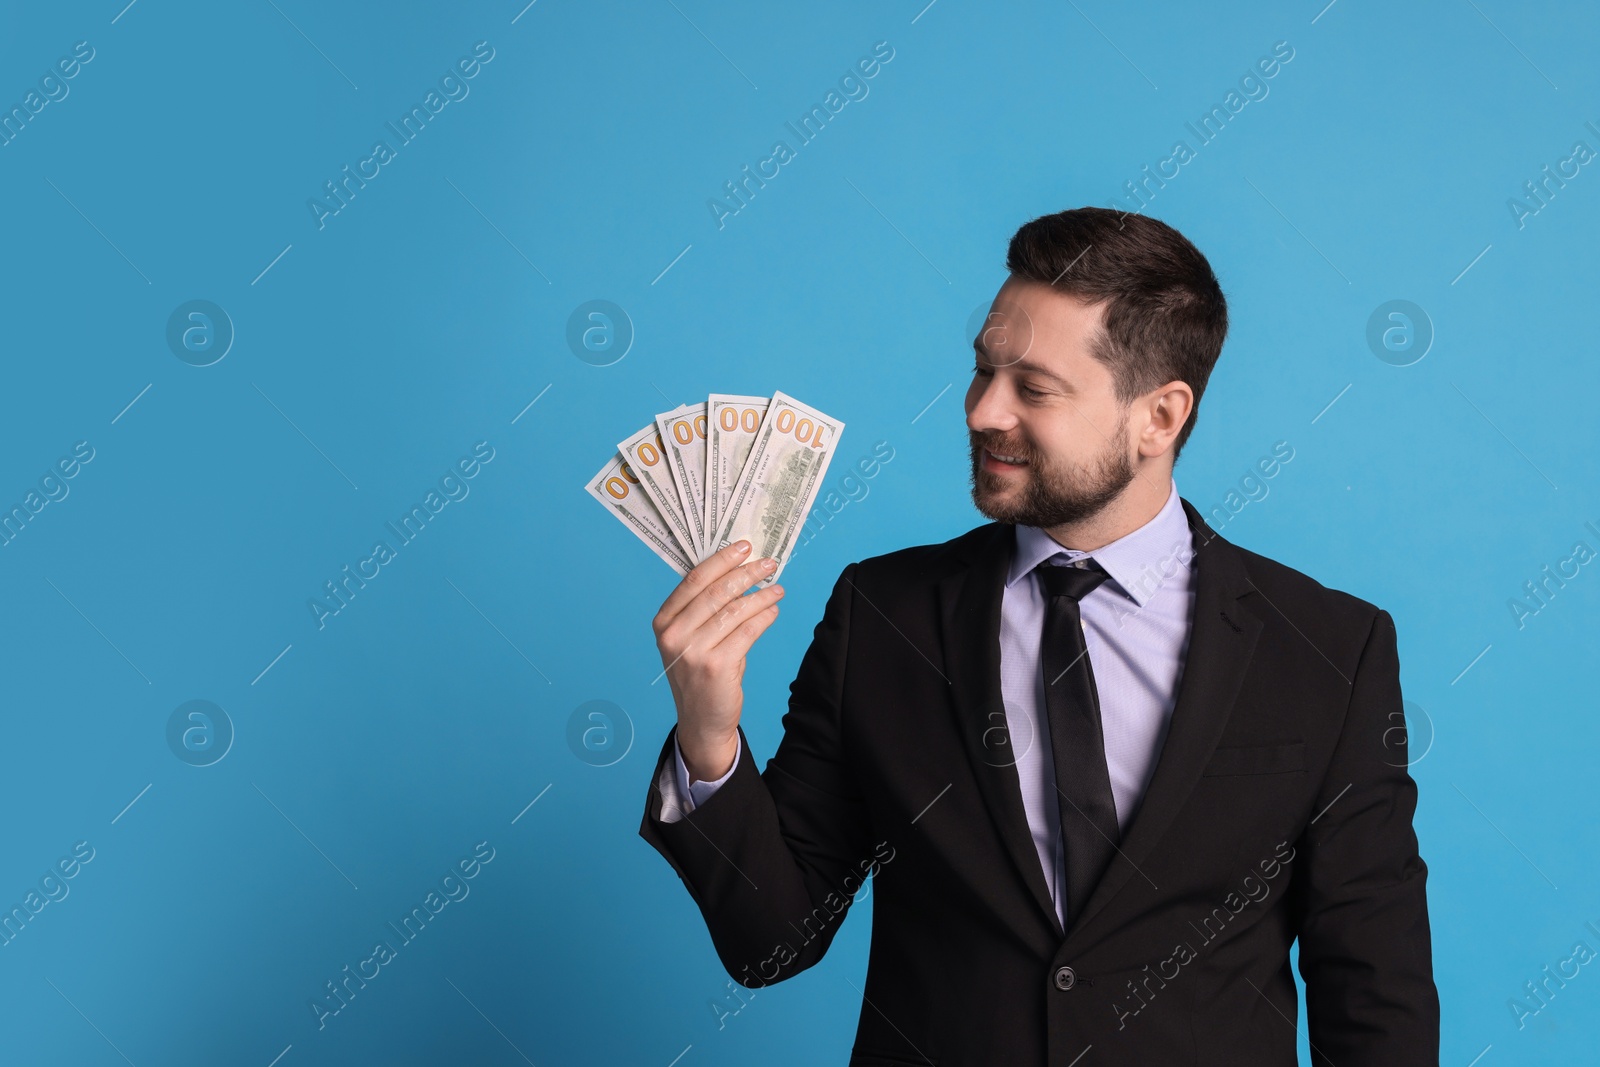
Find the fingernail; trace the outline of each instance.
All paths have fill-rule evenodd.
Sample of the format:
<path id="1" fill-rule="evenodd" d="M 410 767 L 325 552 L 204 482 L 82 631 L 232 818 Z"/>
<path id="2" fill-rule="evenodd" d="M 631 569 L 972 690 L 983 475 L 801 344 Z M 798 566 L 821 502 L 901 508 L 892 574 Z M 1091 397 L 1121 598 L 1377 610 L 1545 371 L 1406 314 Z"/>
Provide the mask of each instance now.
<path id="1" fill-rule="evenodd" d="M 741 555 L 747 554 L 752 547 L 750 542 L 742 540 L 735 545 L 736 554 Z"/>
<path id="2" fill-rule="evenodd" d="M 769 558 L 764 558 L 759 565 L 759 569 L 764 572 L 769 572 L 775 569 L 777 564 L 775 559 Z"/>

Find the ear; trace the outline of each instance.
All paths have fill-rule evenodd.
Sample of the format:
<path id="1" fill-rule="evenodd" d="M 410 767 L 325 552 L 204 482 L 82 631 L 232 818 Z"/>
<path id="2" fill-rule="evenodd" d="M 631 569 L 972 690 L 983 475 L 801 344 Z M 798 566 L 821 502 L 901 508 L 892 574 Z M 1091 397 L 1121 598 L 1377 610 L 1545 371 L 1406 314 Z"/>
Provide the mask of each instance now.
<path id="1" fill-rule="evenodd" d="M 1136 415 L 1143 416 L 1143 425 L 1138 432 L 1137 444 L 1139 456 L 1146 458 L 1155 458 L 1170 452 L 1177 437 L 1194 411 L 1194 397 L 1192 389 L 1187 383 L 1175 380 L 1158 387 L 1135 401 L 1133 408 Z"/>

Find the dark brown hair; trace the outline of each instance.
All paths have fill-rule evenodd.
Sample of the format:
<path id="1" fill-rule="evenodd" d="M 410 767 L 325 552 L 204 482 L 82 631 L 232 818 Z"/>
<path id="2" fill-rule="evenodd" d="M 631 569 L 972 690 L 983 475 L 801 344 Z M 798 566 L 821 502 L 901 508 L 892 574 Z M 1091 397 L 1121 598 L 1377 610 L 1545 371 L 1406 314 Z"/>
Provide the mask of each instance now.
<path id="1" fill-rule="evenodd" d="M 1204 255 L 1175 229 L 1153 218 L 1101 208 L 1083 207 L 1036 218 L 1021 226 L 1009 243 L 1006 266 L 1013 276 L 1046 284 L 1091 304 L 1105 303 L 1103 330 L 1093 346 L 1093 355 L 1112 371 L 1116 397 L 1124 404 L 1167 381 L 1182 380 L 1194 391 L 1194 410 L 1174 441 L 1174 461 L 1193 429 L 1207 380 L 1221 352 L 1228 325 L 1225 297 Z"/>

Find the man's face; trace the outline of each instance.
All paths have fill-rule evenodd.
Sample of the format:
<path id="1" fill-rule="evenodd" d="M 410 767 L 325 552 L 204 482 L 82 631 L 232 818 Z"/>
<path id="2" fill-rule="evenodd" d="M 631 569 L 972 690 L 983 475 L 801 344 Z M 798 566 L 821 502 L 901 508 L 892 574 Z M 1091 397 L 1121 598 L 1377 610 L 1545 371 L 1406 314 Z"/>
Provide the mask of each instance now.
<path id="1" fill-rule="evenodd" d="M 1049 528 L 1080 521 L 1098 513 L 1127 487 L 1135 476 L 1127 407 L 1115 398 L 1111 371 L 1091 355 L 1091 342 L 1100 330 L 1103 310 L 1037 282 L 1011 278 L 1001 288 L 975 341 L 975 369 L 965 402 L 972 460 L 972 496 L 977 509 L 991 520 Z"/>

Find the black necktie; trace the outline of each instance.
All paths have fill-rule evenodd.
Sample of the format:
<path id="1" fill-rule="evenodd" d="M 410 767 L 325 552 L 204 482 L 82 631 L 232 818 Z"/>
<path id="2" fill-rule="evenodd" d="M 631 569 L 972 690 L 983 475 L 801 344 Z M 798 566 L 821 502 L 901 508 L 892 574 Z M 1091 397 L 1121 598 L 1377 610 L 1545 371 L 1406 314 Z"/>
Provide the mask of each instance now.
<path id="1" fill-rule="evenodd" d="M 1079 600 L 1109 577 L 1092 559 L 1068 566 L 1041 565 L 1037 568 L 1047 605 L 1040 645 L 1046 710 L 1053 753 L 1065 861 L 1068 928 L 1085 905 L 1121 838 L 1108 774 L 1100 709 L 1080 616 Z"/>

